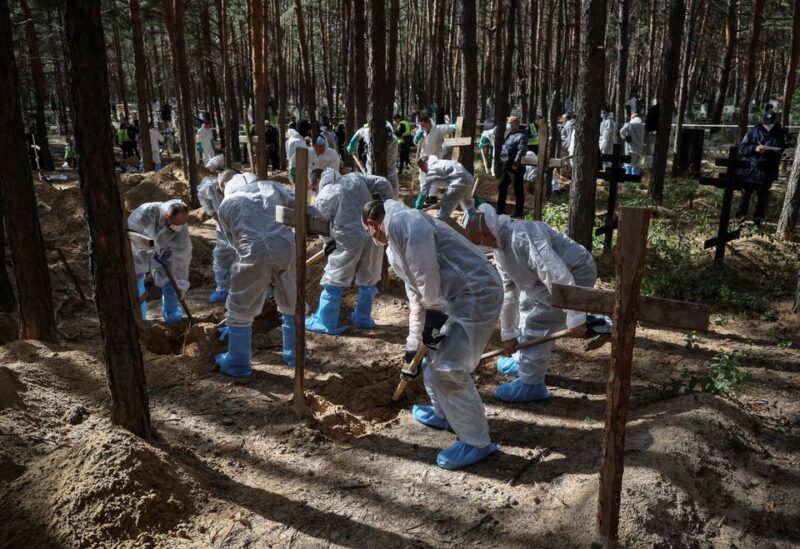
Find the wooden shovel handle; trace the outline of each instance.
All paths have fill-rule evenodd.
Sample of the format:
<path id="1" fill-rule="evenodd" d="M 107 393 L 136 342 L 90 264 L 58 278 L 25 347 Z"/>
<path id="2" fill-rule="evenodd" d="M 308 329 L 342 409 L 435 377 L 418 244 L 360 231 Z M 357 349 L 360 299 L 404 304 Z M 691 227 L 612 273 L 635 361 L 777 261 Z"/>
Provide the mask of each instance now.
<path id="1" fill-rule="evenodd" d="M 428 351 L 428 347 L 424 345 L 420 345 L 408 369 L 413 373 L 416 373 L 421 363 Z M 405 391 L 408 381 L 402 378 L 392 396 L 392 401 L 395 402 L 399 400 Z"/>
<path id="2" fill-rule="evenodd" d="M 539 345 L 551 341 L 565 337 L 569 334 L 570 330 L 563 330 L 549 335 L 538 338 L 519 344 L 515 347 L 515 351 Z M 482 361 L 486 359 L 498 356 L 505 352 L 501 349 L 492 351 L 483 354 L 480 359 Z"/>

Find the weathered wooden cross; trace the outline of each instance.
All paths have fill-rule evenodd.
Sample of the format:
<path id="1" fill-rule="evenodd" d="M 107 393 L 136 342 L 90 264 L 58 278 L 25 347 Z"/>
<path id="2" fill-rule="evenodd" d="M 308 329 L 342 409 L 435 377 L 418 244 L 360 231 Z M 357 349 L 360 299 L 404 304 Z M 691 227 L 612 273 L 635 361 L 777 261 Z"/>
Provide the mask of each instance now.
<path id="1" fill-rule="evenodd" d="M 446 138 L 444 141 L 444 145 L 452 149 L 451 160 L 458 161 L 460 157 L 460 149 L 463 147 L 469 147 L 473 145 L 473 137 L 469 136 L 462 136 L 463 130 L 463 117 L 457 117 L 455 134 L 453 138 Z"/>
<path id="2" fill-rule="evenodd" d="M 541 220 L 542 216 L 543 208 L 546 198 L 550 196 L 548 175 L 551 168 L 561 167 L 562 163 L 562 158 L 549 158 L 549 130 L 546 122 L 542 121 L 539 125 L 538 130 L 538 134 L 539 142 L 537 155 L 535 159 L 528 156 L 524 156 L 521 161 L 521 165 L 533 165 L 537 166 L 537 176 L 532 191 L 534 198 L 534 209 L 533 216 L 535 220 Z"/>
<path id="3" fill-rule="evenodd" d="M 724 190 L 717 236 L 704 242 L 704 249 L 715 247 L 715 261 L 719 262 L 724 260 L 725 248 L 727 243 L 740 238 L 740 229 L 728 232 L 734 190 L 744 191 L 758 188 L 759 182 L 740 180 L 736 173 L 736 168 L 745 168 L 749 165 L 746 161 L 738 159 L 738 147 L 730 146 L 728 158 L 718 158 L 714 161 L 716 166 L 728 167 L 726 172 L 717 177 L 702 176 L 698 181 L 702 185 L 713 186 Z"/>
<path id="4" fill-rule="evenodd" d="M 613 150 L 612 154 L 601 154 L 600 158 L 602 162 L 610 162 L 610 166 L 597 173 L 596 178 L 604 180 L 609 183 L 608 195 L 608 203 L 603 226 L 595 230 L 595 235 L 604 235 L 604 253 L 608 253 L 611 249 L 612 245 L 613 232 L 617 226 L 617 221 L 615 216 L 618 191 L 618 184 L 621 182 L 637 182 L 641 181 L 641 175 L 626 174 L 621 164 L 630 162 L 630 156 L 621 154 L 622 145 L 618 143 L 613 145 Z"/>
<path id="5" fill-rule="evenodd" d="M 707 331 L 709 316 L 708 308 L 702 305 L 639 295 L 645 264 L 648 227 L 651 214 L 650 210 L 637 208 L 619 208 L 619 232 L 615 258 L 615 291 L 553 284 L 552 293 L 552 304 L 559 308 L 613 315 L 609 379 L 607 384 L 605 421 L 597 512 L 598 531 L 606 546 L 614 546 L 618 537 L 619 518 L 624 460 L 625 433 L 630 394 L 632 360 L 637 320 L 671 328 L 702 331 Z"/>

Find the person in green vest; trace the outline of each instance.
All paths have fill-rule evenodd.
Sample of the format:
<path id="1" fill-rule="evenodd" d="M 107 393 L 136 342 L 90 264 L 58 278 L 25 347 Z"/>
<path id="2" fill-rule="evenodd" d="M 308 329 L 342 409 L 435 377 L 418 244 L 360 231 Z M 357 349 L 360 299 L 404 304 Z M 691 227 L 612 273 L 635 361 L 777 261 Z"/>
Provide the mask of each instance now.
<path id="1" fill-rule="evenodd" d="M 123 158 L 128 159 L 134 155 L 134 145 L 129 132 L 129 125 L 127 117 L 123 117 L 116 134 L 116 140 L 122 151 Z"/>
<path id="2" fill-rule="evenodd" d="M 399 173 L 403 173 L 406 166 L 410 165 L 410 148 L 412 139 L 410 122 L 404 118 L 399 114 L 395 114 L 393 118 L 395 126 L 395 134 L 398 140 L 399 152 L 399 162 L 398 169 Z"/>
<path id="3" fill-rule="evenodd" d="M 65 164 L 71 168 L 75 169 L 77 158 L 72 138 L 69 138 L 66 144 L 65 149 L 64 156 Z"/>

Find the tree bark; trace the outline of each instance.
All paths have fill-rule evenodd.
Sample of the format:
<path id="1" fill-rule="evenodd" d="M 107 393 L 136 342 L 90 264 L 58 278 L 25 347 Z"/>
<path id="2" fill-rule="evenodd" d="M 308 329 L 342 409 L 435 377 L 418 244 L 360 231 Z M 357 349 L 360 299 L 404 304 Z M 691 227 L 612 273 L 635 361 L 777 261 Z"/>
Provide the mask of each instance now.
<path id="1" fill-rule="evenodd" d="M 370 90 L 371 107 L 370 116 L 370 127 L 372 163 L 376 175 L 386 176 L 388 172 L 387 156 L 386 123 L 387 102 L 385 81 L 386 53 L 385 26 L 386 16 L 384 0 L 372 0 L 370 14 L 371 73 Z"/>
<path id="2" fill-rule="evenodd" d="M 505 0 L 495 0 L 495 7 L 494 12 L 495 16 L 493 37 L 494 47 L 492 78 L 494 85 L 494 107 L 495 139 L 493 162 L 496 175 L 500 176 L 502 145 L 505 139 L 505 133 L 506 119 L 508 115 L 508 83 L 503 77 L 504 46 L 503 42 L 505 15 Z"/>
<path id="3" fill-rule="evenodd" d="M 662 73 L 658 96 L 659 114 L 658 129 L 654 146 L 653 161 L 649 192 L 650 198 L 660 205 L 663 199 L 663 191 L 670 140 L 670 133 L 675 101 L 675 92 L 677 84 L 680 64 L 681 45 L 685 12 L 684 0 L 669 0 L 668 25 L 669 31 L 662 61 Z"/>
<path id="4" fill-rule="evenodd" d="M 386 83 L 387 109 L 387 120 L 392 120 L 397 83 L 397 66 L 399 35 L 400 9 L 400 4 L 399 0 L 390 0 L 389 27 L 389 48 L 387 52 L 387 79 Z"/>
<path id="5" fill-rule="evenodd" d="M 115 23 L 112 23 L 113 46 L 114 48 L 115 62 L 117 73 L 118 88 L 123 105 L 123 110 L 125 118 L 128 119 L 130 116 L 129 108 L 127 100 L 127 92 L 126 81 L 122 59 L 122 51 L 119 34 L 119 31 Z"/>
<path id="6" fill-rule="evenodd" d="M 582 32 L 580 40 L 576 96 L 575 153 L 572 182 L 570 186 L 568 232 L 570 237 L 588 250 L 592 249 L 592 239 L 595 209 L 596 175 L 598 168 L 600 114 L 603 98 L 597 91 L 605 89 L 604 78 L 604 71 L 597 68 L 605 66 L 605 52 L 604 47 L 607 10 L 606 0 L 582 0 L 580 21 Z"/>
<path id="7" fill-rule="evenodd" d="M 137 96 L 137 106 L 139 113 L 140 126 L 141 130 L 140 134 L 143 165 L 144 172 L 152 171 L 154 167 L 154 162 L 149 131 L 151 123 L 148 116 L 148 107 L 146 83 L 146 64 L 144 40 L 141 18 L 141 12 L 139 0 L 130 0 L 130 12 L 132 35 Z"/>
<path id="8" fill-rule="evenodd" d="M 32 76 L 36 108 L 35 121 L 37 144 L 40 148 L 38 152 L 40 167 L 44 170 L 53 170 L 54 166 L 51 152 L 49 148 L 48 131 L 45 114 L 46 88 L 45 76 L 42 62 L 38 38 L 35 26 L 35 22 L 27 0 L 18 0 L 26 18 L 25 29 L 31 74 Z"/>
<path id="9" fill-rule="evenodd" d="M 615 116 L 616 114 L 616 120 L 621 122 L 627 119 L 625 108 L 628 84 L 627 80 L 628 62 L 630 43 L 630 4 L 629 0 L 617 0 L 618 4 L 619 24 L 617 40 L 616 86 L 617 90 Z"/>
<path id="10" fill-rule="evenodd" d="M 192 112 L 191 86 L 188 71 L 188 60 L 186 55 L 184 31 L 183 0 L 163 0 L 164 14 L 172 59 L 172 69 L 177 91 L 179 128 L 181 136 L 181 150 L 182 166 L 189 183 L 191 204 L 193 208 L 199 208 L 199 201 L 197 195 L 198 177 L 194 136 L 194 128 Z"/>
<path id="11" fill-rule="evenodd" d="M 265 123 L 267 94 L 266 83 L 266 77 L 264 69 L 264 42 L 266 38 L 263 33 L 263 21 L 264 13 L 262 0 L 248 0 L 249 11 L 251 46 L 251 71 L 253 90 L 253 119 L 257 144 L 252 149 L 253 158 L 250 163 L 255 167 L 255 173 L 259 179 L 267 179 L 267 159 L 265 141 L 266 128 Z"/>
<path id="12" fill-rule="evenodd" d="M 239 120 L 234 83 L 233 73 L 231 68 L 228 44 L 230 40 L 227 31 L 227 8 L 228 0 L 215 0 L 218 22 L 218 34 L 222 56 L 223 76 L 224 129 L 225 135 L 225 159 L 228 166 L 241 162 L 241 151 L 239 145 Z"/>
<path id="13" fill-rule="evenodd" d="M 478 63 L 477 38 L 476 0 L 461 0 L 461 7 L 459 23 L 461 38 L 460 46 L 462 59 L 461 96 L 460 112 L 463 117 L 462 134 L 469 136 L 478 136 L 476 131 L 478 92 Z M 465 147 L 461 151 L 459 160 L 470 173 L 474 173 L 474 147 Z"/>
<path id="14" fill-rule="evenodd" d="M 304 18 L 301 0 L 294 0 L 297 25 L 298 40 L 300 45 L 301 57 L 304 85 L 304 99 L 308 113 L 308 119 L 311 123 L 313 135 L 319 134 L 319 126 L 316 115 L 316 99 L 314 83 L 311 70 L 309 50 L 306 35 Z M 385 82 L 380 84 L 384 86 Z"/>
<path id="15" fill-rule="evenodd" d="M 354 80 L 355 106 L 355 121 L 353 127 L 347 129 L 352 133 L 359 126 L 367 121 L 368 113 L 367 70 L 366 66 L 368 54 L 366 47 L 366 40 L 367 32 L 365 16 L 365 0 L 353 0 L 352 7 L 353 47 Z"/>
<path id="16" fill-rule="evenodd" d="M 0 172 L 0 194 L 4 206 L 19 303 L 19 334 L 21 339 L 33 339 L 57 343 L 57 334 L 51 299 L 51 290 L 48 267 L 37 212 L 37 204 L 25 141 L 20 98 L 18 94 L 19 82 L 12 41 L 13 37 L 7 1 L 0 3 L 0 66 L 3 76 L 0 80 L 0 104 L 5 105 L 0 111 L 0 150 L 4 151 L 3 168 Z"/>
<path id="17" fill-rule="evenodd" d="M 795 154 L 791 172 L 787 182 L 787 188 L 784 199 L 782 210 L 777 227 L 776 235 L 783 240 L 794 240 L 798 214 L 800 211 L 800 147 L 795 148 Z"/>
<path id="18" fill-rule="evenodd" d="M 720 124 L 727 96 L 733 62 L 736 48 L 737 36 L 737 12 L 738 0 L 728 0 L 726 16 L 725 37 L 725 47 L 720 75 L 719 85 L 717 89 L 712 110 L 710 123 L 713 125 Z"/>
<path id="19" fill-rule="evenodd" d="M 108 137 L 112 130 L 109 118 L 97 114 L 97 106 L 109 104 L 107 69 L 100 12 L 100 0 L 65 0 L 64 27 L 70 56 L 73 87 L 72 102 L 75 120 L 76 147 L 80 158 L 79 169 L 81 189 L 84 198 L 91 245 L 91 266 L 96 308 L 98 313 L 111 400 L 111 420 L 147 441 L 151 435 L 151 429 L 143 361 L 139 344 L 138 329 L 134 316 L 138 311 L 131 272 L 132 258 L 114 165 L 114 153 Z"/>
<path id="20" fill-rule="evenodd" d="M 742 93 L 739 103 L 739 110 L 740 116 L 738 126 L 738 142 L 743 139 L 747 131 L 748 124 L 750 103 L 753 94 L 755 79 L 755 69 L 763 15 L 765 4 L 765 0 L 754 0 L 752 16 L 752 23 L 746 57 L 746 65 Z"/>
<path id="21" fill-rule="evenodd" d="M 284 169 L 287 165 L 287 160 L 285 148 L 283 144 L 284 137 L 287 130 L 288 88 L 285 65 L 285 59 L 281 52 L 276 47 L 277 84 L 278 82 L 277 98 L 279 142 L 278 146 L 281 165 Z M 274 12 L 274 27 L 277 44 L 283 44 L 283 29 L 280 22 L 280 0 L 275 0 L 273 4 Z"/>
<path id="22" fill-rule="evenodd" d="M 790 53 L 783 94 L 782 109 L 782 124 L 784 127 L 788 126 L 790 117 L 792 104 L 797 78 L 798 61 L 800 60 L 800 0 L 795 0 L 793 12 L 793 23 L 792 27 Z"/>
<path id="23" fill-rule="evenodd" d="M 682 134 L 684 119 L 687 108 L 690 75 L 689 71 L 693 49 L 695 35 L 694 24 L 698 14 L 699 5 L 702 0 L 689 0 L 688 15 L 684 22 L 684 33 L 685 37 L 680 68 L 680 81 L 678 95 L 678 103 L 673 152 L 672 176 L 676 177 L 684 174 L 685 170 L 682 170 L 678 162 L 679 152 L 682 146 Z"/>
<path id="24" fill-rule="evenodd" d="M 0 312 L 11 313 L 16 310 L 16 301 L 11 281 L 6 266 L 7 260 L 5 244 L 5 239 L 4 206 L 2 200 L 2 192 L 0 189 Z M 5 8 L 0 7 L 0 11 Z"/>

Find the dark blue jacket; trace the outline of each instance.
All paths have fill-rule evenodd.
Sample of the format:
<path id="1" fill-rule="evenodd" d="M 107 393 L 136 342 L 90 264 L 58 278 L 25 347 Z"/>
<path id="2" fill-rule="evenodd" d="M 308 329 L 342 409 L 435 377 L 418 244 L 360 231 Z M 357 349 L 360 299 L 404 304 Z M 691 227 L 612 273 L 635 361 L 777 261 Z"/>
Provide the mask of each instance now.
<path id="1" fill-rule="evenodd" d="M 779 170 L 779 164 L 782 152 L 786 147 L 786 137 L 783 127 L 777 123 L 769 131 L 761 124 L 754 125 L 748 132 L 739 147 L 739 153 L 742 159 L 749 161 L 750 167 L 748 178 L 764 182 L 771 182 L 777 179 Z M 777 148 L 781 151 L 768 150 L 763 153 L 759 153 L 755 150 L 758 145 Z"/>
<path id="2" fill-rule="evenodd" d="M 522 159 L 525 155 L 527 151 L 527 144 L 528 138 L 526 130 L 521 129 L 511 133 L 506 137 L 501 149 L 501 157 L 505 163 L 505 169 L 509 169 L 515 165 L 520 165 Z"/>

